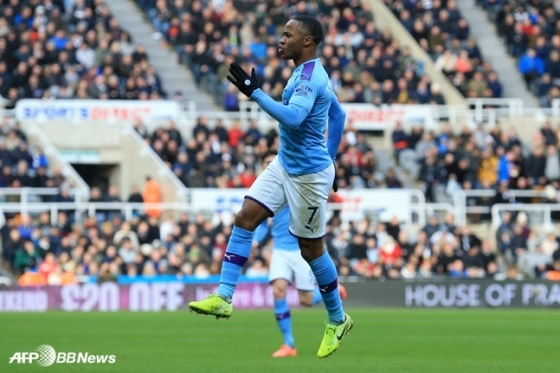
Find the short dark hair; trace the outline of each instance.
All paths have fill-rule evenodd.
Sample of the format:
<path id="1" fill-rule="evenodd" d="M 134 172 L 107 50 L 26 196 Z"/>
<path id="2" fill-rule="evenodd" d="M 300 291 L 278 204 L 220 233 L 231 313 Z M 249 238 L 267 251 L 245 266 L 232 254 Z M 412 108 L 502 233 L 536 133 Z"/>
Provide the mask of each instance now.
<path id="1" fill-rule="evenodd" d="M 271 156 L 277 156 L 277 151 L 273 150 L 267 150 L 262 156 L 261 158 L 263 162 L 266 158 L 267 158 Z"/>
<path id="2" fill-rule="evenodd" d="M 317 46 L 323 41 L 324 35 L 323 28 L 320 22 L 315 17 L 303 15 L 301 16 L 297 16 L 293 18 L 295 20 L 301 23 L 301 27 L 307 30 L 310 36 L 312 36 L 314 41 Z"/>

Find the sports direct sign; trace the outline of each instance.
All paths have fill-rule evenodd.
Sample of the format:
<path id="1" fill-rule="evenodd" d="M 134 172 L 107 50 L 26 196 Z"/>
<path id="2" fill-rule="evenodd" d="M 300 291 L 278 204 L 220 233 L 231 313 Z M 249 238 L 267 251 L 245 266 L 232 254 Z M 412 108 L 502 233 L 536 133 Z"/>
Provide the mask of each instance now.
<path id="1" fill-rule="evenodd" d="M 17 120 L 34 120 L 42 122 L 58 120 L 71 121 L 105 121 L 109 122 L 126 121 L 131 121 L 140 118 L 144 120 L 166 120 L 178 118 L 180 111 L 180 107 L 178 103 L 171 101 L 139 101 L 117 100 L 106 101 L 94 100 L 39 100 L 27 99 L 18 101 L 15 109 Z"/>
<path id="2" fill-rule="evenodd" d="M 395 123 L 399 121 L 408 126 L 420 126 L 426 128 L 433 128 L 435 124 L 434 118 L 432 110 L 429 106 L 421 105 L 395 105 L 378 107 L 372 104 L 343 104 L 342 106 L 347 114 L 347 121 L 352 122 L 355 128 L 359 130 L 384 130 L 393 127 Z"/>

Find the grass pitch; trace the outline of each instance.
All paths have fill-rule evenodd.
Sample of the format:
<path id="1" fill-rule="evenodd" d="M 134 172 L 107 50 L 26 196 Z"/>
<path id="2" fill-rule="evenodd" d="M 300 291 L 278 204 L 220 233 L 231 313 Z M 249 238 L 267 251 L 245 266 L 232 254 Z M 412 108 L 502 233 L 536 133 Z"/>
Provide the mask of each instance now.
<path id="1" fill-rule="evenodd" d="M 108 313 L 75 313 L 53 312 L 38 314 L 0 314 L 0 372 L 61 372 L 93 372 L 144 373 L 184 372 L 203 373 L 338 373 L 439 373 L 548 373 L 560 370 L 560 310 L 380 310 L 348 309 L 355 322 L 354 330 L 345 338 L 339 351 L 327 359 L 318 359 L 315 355 L 324 331 L 325 312 L 321 309 L 292 311 L 298 358 L 275 359 L 269 356 L 282 342 L 272 311 L 235 311 L 230 321 L 219 321 L 209 317 L 202 317 L 186 312 L 136 313 L 130 312 Z M 87 352 L 94 354 L 116 354 L 116 364 L 55 364 L 49 367 L 42 367 L 36 364 L 7 364 L 14 352 L 33 352 L 41 344 L 51 345 L 59 352 Z"/>

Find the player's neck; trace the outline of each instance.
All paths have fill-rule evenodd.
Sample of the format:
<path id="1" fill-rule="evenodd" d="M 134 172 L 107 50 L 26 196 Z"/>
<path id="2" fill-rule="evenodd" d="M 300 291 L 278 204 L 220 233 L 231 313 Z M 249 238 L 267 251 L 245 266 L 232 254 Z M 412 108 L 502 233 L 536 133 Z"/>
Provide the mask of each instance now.
<path id="1" fill-rule="evenodd" d="M 297 59 L 293 59 L 296 68 L 301 65 L 311 60 L 317 59 L 318 57 L 316 52 L 312 52 L 314 53 L 303 54 L 303 52 Z"/>

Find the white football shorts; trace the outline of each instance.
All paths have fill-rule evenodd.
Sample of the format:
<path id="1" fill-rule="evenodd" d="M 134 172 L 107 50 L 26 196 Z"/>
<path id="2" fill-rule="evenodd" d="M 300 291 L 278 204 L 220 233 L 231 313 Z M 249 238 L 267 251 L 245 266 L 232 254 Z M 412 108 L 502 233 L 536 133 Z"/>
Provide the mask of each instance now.
<path id="1" fill-rule="evenodd" d="M 280 279 L 284 279 L 290 283 L 295 283 L 295 287 L 299 290 L 306 291 L 313 291 L 315 287 L 316 283 L 315 277 L 308 263 L 303 258 L 299 250 L 292 251 L 275 249 L 273 252 L 269 270 L 269 280 L 271 283 L 275 280 Z"/>
<path id="2" fill-rule="evenodd" d="M 326 228 L 327 212 L 327 199 L 333 184 L 335 168 L 332 164 L 324 170 L 311 174 L 299 176 L 289 176 L 276 157 L 270 164 L 259 176 L 253 184 L 246 197 L 255 201 L 269 211 L 272 216 L 288 203 L 290 214 L 290 233 L 296 237 L 312 239 L 324 238 Z"/>

